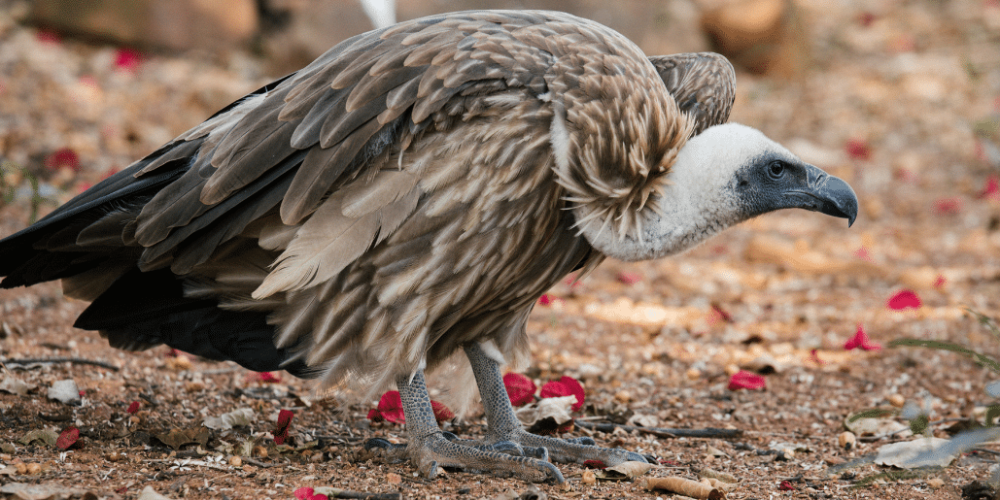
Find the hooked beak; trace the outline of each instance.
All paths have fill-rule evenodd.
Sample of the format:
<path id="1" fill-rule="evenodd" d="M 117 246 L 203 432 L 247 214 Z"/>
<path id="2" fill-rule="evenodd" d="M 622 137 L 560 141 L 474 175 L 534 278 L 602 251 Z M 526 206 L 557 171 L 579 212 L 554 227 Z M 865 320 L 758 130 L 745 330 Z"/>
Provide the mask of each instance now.
<path id="1" fill-rule="evenodd" d="M 853 224 L 857 216 L 858 200 L 852 188 L 844 181 L 812 165 L 806 165 L 807 185 L 804 189 L 800 188 L 789 193 L 795 196 L 801 203 L 798 208 L 815 211 L 836 217 L 848 219 L 849 227 Z"/>

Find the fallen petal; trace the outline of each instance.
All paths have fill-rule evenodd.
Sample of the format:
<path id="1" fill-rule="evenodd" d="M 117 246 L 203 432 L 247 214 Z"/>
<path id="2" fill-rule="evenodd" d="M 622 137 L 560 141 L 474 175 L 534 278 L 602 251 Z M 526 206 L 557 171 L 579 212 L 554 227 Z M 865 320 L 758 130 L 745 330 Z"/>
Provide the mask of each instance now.
<path id="1" fill-rule="evenodd" d="M 563 376 L 557 381 L 551 381 L 542 386 L 539 396 L 543 398 L 559 397 L 572 395 L 576 396 L 577 401 L 572 407 L 572 411 L 579 411 L 583 406 L 585 399 L 585 393 L 583 388 L 579 381 L 571 377 Z"/>
<path id="2" fill-rule="evenodd" d="M 503 376 L 503 382 L 511 403 L 515 407 L 520 407 L 532 401 L 537 387 L 530 378 L 522 374 L 510 372 Z"/>
<path id="3" fill-rule="evenodd" d="M 764 377 L 746 371 L 740 370 L 732 375 L 729 382 L 728 387 L 729 390 L 737 390 L 741 389 L 754 390 L 760 390 L 764 389 L 766 385 L 766 381 Z"/>
<path id="4" fill-rule="evenodd" d="M 871 340 L 863 328 L 862 324 L 858 324 L 856 334 L 844 344 L 845 350 L 852 350 L 856 348 L 860 348 L 867 351 L 875 350 L 879 350 L 883 347 L 881 345 Z"/>
<path id="5" fill-rule="evenodd" d="M 294 413 L 290 410 L 282 409 L 279 413 L 277 422 L 277 426 L 273 434 L 274 436 L 274 442 L 279 445 L 284 443 L 288 438 L 289 431 L 291 423 L 294 417 Z"/>
<path id="6" fill-rule="evenodd" d="M 79 429 L 75 427 L 71 426 L 61 432 L 56 442 L 56 445 L 59 449 L 64 450 L 68 449 L 78 442 L 79 436 Z"/>
<path id="7" fill-rule="evenodd" d="M 909 308 L 917 309 L 921 307 L 922 303 L 918 295 L 911 290 L 901 290 L 901 291 L 892 296 L 887 302 L 887 306 L 891 309 L 896 310 L 901 310 Z"/>

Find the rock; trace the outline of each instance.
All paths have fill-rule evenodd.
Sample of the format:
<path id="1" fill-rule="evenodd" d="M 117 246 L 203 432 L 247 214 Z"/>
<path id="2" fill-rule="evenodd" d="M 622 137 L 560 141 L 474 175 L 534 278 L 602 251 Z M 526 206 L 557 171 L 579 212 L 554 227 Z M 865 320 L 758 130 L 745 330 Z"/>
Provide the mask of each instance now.
<path id="1" fill-rule="evenodd" d="M 57 400 L 65 404 L 74 404 L 80 400 L 80 393 L 75 381 L 70 379 L 54 382 L 47 392 L 47 397 L 50 399 Z"/>
<path id="2" fill-rule="evenodd" d="M 117 43 L 145 47 L 162 47 L 178 50 L 201 49 L 218 50 L 247 44 L 258 31 L 258 16 L 255 0 L 90 0 L 83 2 L 76 0 L 34 0 L 30 17 L 34 23 L 68 33 L 110 40 Z"/>
<path id="3" fill-rule="evenodd" d="M 803 24 L 797 13 L 794 3 L 788 0 L 720 0 L 710 1 L 702 0 L 704 11 L 700 23 L 717 50 L 731 59 L 733 63 L 757 74 L 772 74 L 784 77 L 793 77 L 804 72 L 809 63 L 808 44 L 803 29 Z"/>

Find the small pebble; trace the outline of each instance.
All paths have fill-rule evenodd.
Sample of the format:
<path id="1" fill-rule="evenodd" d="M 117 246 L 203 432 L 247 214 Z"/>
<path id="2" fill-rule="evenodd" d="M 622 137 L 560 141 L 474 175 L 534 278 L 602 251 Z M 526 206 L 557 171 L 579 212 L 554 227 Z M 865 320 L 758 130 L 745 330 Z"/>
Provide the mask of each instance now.
<path id="1" fill-rule="evenodd" d="M 887 397 L 888 400 L 891 405 L 897 408 L 902 408 L 905 404 L 905 397 L 899 394 L 893 394 Z"/>
<path id="2" fill-rule="evenodd" d="M 740 369 L 738 365 L 734 364 L 729 364 L 725 366 L 724 370 L 727 376 L 731 376 L 740 371 Z"/>
<path id="3" fill-rule="evenodd" d="M 27 463 L 26 466 L 26 471 L 28 475 L 34 475 L 40 473 L 42 468 L 40 464 L 36 463 Z"/>
<path id="4" fill-rule="evenodd" d="M 403 481 L 400 475 L 395 473 L 388 473 L 386 476 L 386 481 L 390 484 L 395 484 L 393 485 L 399 484 Z"/>
<path id="5" fill-rule="evenodd" d="M 253 455 L 263 458 L 267 458 L 268 454 L 268 452 L 266 448 L 262 446 L 256 446 L 253 450 Z"/>
<path id="6" fill-rule="evenodd" d="M 856 445 L 856 438 L 855 434 L 849 431 L 845 431 L 839 435 L 838 440 L 839 446 L 845 450 L 849 450 L 853 449 Z"/>
<path id="7" fill-rule="evenodd" d="M 588 485 L 592 485 L 596 484 L 596 476 L 594 472 L 590 470 L 585 470 L 582 475 L 582 479 L 581 480 L 582 484 Z"/>
<path id="8" fill-rule="evenodd" d="M 944 486 L 944 482 L 945 481 L 940 478 L 931 478 L 926 481 L 928 486 L 933 489 L 938 489 Z"/>
<path id="9" fill-rule="evenodd" d="M 701 373 L 698 369 L 694 368 L 691 368 L 686 371 L 686 377 L 690 380 L 696 380 L 700 378 L 701 377 Z"/>
<path id="10" fill-rule="evenodd" d="M 231 466 L 238 467 L 242 466 L 242 458 L 239 456 L 233 456 L 229 458 L 229 463 Z"/>

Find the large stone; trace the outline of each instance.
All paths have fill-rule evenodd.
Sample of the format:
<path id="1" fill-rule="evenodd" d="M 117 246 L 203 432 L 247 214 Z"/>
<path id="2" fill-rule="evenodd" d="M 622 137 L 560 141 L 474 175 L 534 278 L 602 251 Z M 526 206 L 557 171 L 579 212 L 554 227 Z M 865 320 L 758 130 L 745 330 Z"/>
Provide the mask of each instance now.
<path id="1" fill-rule="evenodd" d="M 159 47 L 179 50 L 198 49 L 218 50 L 247 44 L 258 32 L 258 14 L 255 0 L 33 0 L 31 18 L 36 24 L 70 34 L 109 40 L 117 43 L 146 47 Z"/>
<path id="2" fill-rule="evenodd" d="M 703 10 L 701 24 L 711 39 L 715 49 L 730 58 L 734 64 L 754 73 L 791 77 L 801 74 L 808 65 L 809 60 L 807 40 L 803 31 L 803 25 L 794 5 L 790 0 L 699 0 Z"/>

